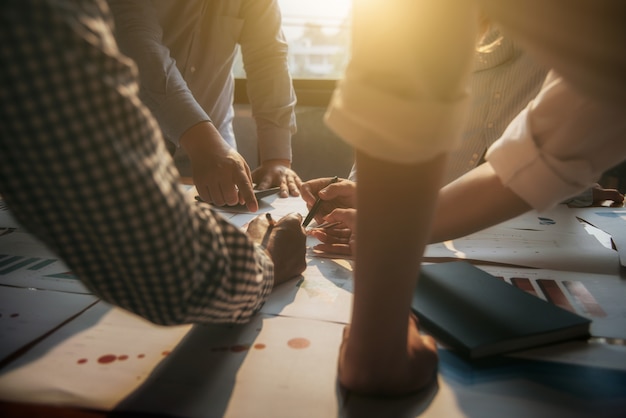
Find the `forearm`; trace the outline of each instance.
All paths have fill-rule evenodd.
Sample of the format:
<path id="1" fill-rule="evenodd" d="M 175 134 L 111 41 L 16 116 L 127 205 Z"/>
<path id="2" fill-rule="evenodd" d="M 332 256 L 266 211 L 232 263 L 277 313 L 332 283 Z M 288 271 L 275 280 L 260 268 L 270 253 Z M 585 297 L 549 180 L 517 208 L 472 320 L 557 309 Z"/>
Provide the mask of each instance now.
<path id="1" fill-rule="evenodd" d="M 358 153 L 359 179 L 357 186 L 357 256 L 356 260 L 354 301 L 350 340 L 354 341 L 355 361 L 373 369 L 400 364 L 397 357 L 406 354 L 406 331 L 412 293 L 419 270 L 421 255 L 427 240 L 444 160 L 441 156 L 428 162 L 403 165 L 384 162 Z M 407 179 L 418 179 L 410 189 L 406 187 Z"/>
<path id="2" fill-rule="evenodd" d="M 484 163 L 441 189 L 438 196 L 430 242 L 440 242 L 465 236 L 519 215 L 531 209 L 529 205 L 509 189 L 504 186 L 489 163 Z"/>
<path id="3" fill-rule="evenodd" d="M 8 47 L 2 50 L 0 57 L 18 71 L 0 67 L 0 78 L 7 81 L 4 95 L 0 95 L 0 118 L 7 121 L 5 129 L 13 134 L 0 137 L 0 192 L 22 225 L 46 243 L 97 296 L 159 324 L 226 322 L 245 322 L 259 309 L 272 286 L 273 266 L 267 255 L 252 243 L 244 233 L 209 210 L 209 206 L 190 203 L 177 184 L 177 172 L 164 147 L 158 126 L 137 96 L 137 73 L 115 49 L 103 48 L 114 44 L 103 13 L 94 7 L 87 10 L 54 7 L 44 2 L 35 14 L 31 3 L 16 7 L 10 21 L 1 13 L 4 30 L 0 38 Z M 84 23 L 92 23 L 103 30 L 94 34 Z M 33 106 L 34 97 L 48 97 L 37 106 Z M 11 55 L 20 48 L 32 55 Z M 33 88 L 27 93 L 21 88 L 26 82 Z M 100 36 L 95 43 L 91 36 Z"/>

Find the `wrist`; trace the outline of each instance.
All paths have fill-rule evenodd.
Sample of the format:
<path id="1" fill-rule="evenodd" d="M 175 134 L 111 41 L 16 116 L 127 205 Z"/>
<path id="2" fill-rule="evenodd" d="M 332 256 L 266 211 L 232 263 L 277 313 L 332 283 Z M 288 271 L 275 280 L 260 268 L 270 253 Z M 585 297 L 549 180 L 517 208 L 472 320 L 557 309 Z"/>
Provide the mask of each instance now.
<path id="1" fill-rule="evenodd" d="M 261 164 L 265 166 L 283 166 L 287 168 L 291 168 L 291 161 L 288 159 L 266 159 L 268 160 L 264 160 Z"/>

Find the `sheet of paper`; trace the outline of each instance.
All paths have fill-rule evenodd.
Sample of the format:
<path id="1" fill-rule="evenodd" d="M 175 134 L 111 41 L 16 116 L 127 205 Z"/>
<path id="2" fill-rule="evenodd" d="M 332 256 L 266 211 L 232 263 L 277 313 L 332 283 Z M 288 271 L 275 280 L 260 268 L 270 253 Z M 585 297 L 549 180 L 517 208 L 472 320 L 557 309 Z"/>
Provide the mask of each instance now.
<path id="1" fill-rule="evenodd" d="M 0 364 L 10 356 L 30 343 L 45 335 L 71 318 L 79 314 L 97 301 L 96 297 L 90 295 L 66 293 L 60 292 L 0 286 Z"/>
<path id="2" fill-rule="evenodd" d="M 566 205 L 559 205 L 547 211 L 539 212 L 532 210 L 499 224 L 512 229 L 542 231 L 548 231 L 564 233 L 581 233 L 581 226 L 576 216 L 579 210 L 570 208 Z"/>
<path id="3" fill-rule="evenodd" d="M 156 365 L 168 356 L 189 330 L 191 326 L 166 327 L 154 325 L 136 316 L 102 302 L 98 303 L 36 345 L 19 358 L 0 370 L 0 400 L 73 406 L 109 410 L 131 393 L 148 377 Z"/>
<path id="4" fill-rule="evenodd" d="M 10 211 L 4 200 L 0 198 L 0 235 L 2 234 L 2 230 L 9 228 L 22 228 L 21 226 L 14 217 Z"/>
<path id="5" fill-rule="evenodd" d="M 352 283 L 352 266 L 348 261 L 319 258 L 308 258 L 307 263 L 307 268 L 301 277 L 280 285 L 275 288 L 262 309 L 264 313 L 293 317 L 315 319 L 347 324 L 350 320 L 353 288 Z"/>
<path id="6" fill-rule="evenodd" d="M 590 208 L 580 212 L 579 217 L 610 235 L 619 254 L 619 258 L 621 266 L 626 266 L 626 208 L 606 208 Z"/>
<path id="7" fill-rule="evenodd" d="M 428 245 L 425 251 L 425 261 L 453 259 L 475 260 L 529 267 L 606 274 L 619 274 L 619 258 L 617 252 L 607 248 L 585 230 L 582 225 L 578 225 L 579 230 L 564 232 L 560 231 L 520 229 L 510 228 L 504 223 L 456 240 Z"/>
<path id="8" fill-rule="evenodd" d="M 131 395 L 117 406 L 118 411 L 135 411 L 185 417 L 322 417 L 337 417 L 342 403 L 336 384 L 337 357 L 344 325 L 339 324 L 295 318 L 260 315 L 247 325 L 235 327 L 196 326 L 179 346 L 154 371 L 148 380 Z"/>
<path id="9" fill-rule="evenodd" d="M 21 229 L 15 229 L 8 233 L 0 236 L 0 284 L 27 288 L 31 288 L 79 293 L 91 293 L 59 258 L 40 241 L 32 235 Z"/>

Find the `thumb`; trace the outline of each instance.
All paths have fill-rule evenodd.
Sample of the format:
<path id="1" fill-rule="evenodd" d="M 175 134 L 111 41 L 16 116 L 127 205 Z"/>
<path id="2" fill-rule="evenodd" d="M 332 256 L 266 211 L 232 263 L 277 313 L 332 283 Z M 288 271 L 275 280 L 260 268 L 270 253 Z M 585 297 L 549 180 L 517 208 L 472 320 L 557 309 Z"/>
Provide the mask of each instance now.
<path id="1" fill-rule="evenodd" d="M 320 190 L 318 194 L 322 200 L 331 200 L 335 198 L 342 197 L 353 197 L 356 193 L 356 188 L 354 183 L 346 180 L 337 183 L 331 184 L 324 188 Z"/>

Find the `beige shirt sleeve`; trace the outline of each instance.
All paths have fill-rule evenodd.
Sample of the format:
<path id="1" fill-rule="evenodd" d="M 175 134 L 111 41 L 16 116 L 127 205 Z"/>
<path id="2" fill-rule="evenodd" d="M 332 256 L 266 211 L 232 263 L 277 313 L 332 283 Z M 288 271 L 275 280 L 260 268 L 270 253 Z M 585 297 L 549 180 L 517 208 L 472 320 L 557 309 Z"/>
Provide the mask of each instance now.
<path id="1" fill-rule="evenodd" d="M 433 0 L 424 2 L 401 2 L 393 7 L 386 6 L 384 2 L 355 2 L 353 6 L 353 23 L 352 56 L 344 78 L 338 85 L 325 119 L 328 126 L 347 142 L 364 153 L 392 162 L 413 163 L 428 160 L 453 148 L 457 142 L 466 117 L 469 104 L 466 84 L 473 56 L 477 19 L 471 18 L 477 14 L 473 2 L 456 2 L 452 0 Z"/>
<path id="2" fill-rule="evenodd" d="M 621 162 L 626 152 L 626 109 L 616 104 L 598 101 L 582 95 L 555 73 L 551 72 L 537 97 L 514 119 L 501 136 L 488 151 L 486 157 L 504 184 L 534 208 L 538 210 L 545 210 L 572 196 L 582 192 L 593 184 L 605 171 Z"/>

